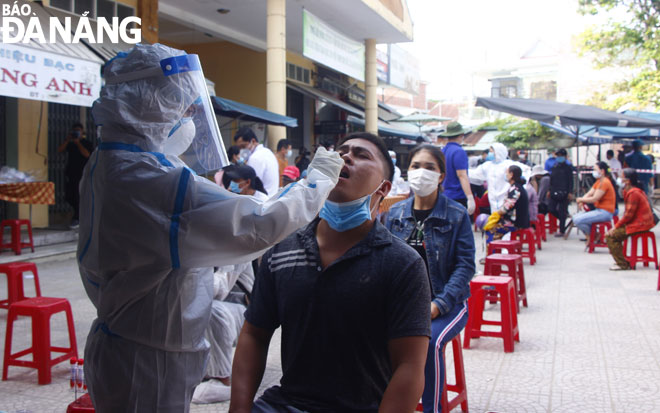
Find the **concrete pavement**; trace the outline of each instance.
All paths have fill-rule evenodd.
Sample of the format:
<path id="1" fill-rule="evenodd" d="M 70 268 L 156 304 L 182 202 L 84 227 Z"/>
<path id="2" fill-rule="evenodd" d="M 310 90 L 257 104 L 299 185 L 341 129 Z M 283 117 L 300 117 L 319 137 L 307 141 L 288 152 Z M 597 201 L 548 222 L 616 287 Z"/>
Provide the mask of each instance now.
<path id="1" fill-rule="evenodd" d="M 605 249 L 588 255 L 574 233 L 569 240 L 550 238 L 537 255 L 537 265 L 525 264 L 529 308 L 522 308 L 519 318 L 521 342 L 516 344 L 514 353 L 504 353 L 501 340 L 493 338 L 473 339 L 471 349 L 464 350 L 470 412 L 660 412 L 660 292 L 656 291 L 659 270 L 640 267 L 635 271 L 612 272 L 607 269 L 614 263 Z M 52 368 L 53 380 L 50 385 L 38 386 L 36 370 L 10 366 L 8 381 L 0 382 L 0 411 L 63 412 L 74 397 L 69 391 L 68 362 Z M 75 261 L 70 255 L 59 255 L 65 259 L 38 263 L 42 295 L 69 298 L 73 309 L 80 355 L 95 312 L 81 285 Z M 279 353 L 280 341 L 278 333 L 272 343 L 262 390 L 279 381 L 281 367 Z M 29 345 L 31 333 L 28 320 L 19 320 L 14 331 L 14 349 Z M 66 343 L 66 325 L 62 316 L 53 318 L 51 327 L 54 343 Z M 191 412 L 227 412 L 228 402 L 209 405 L 192 405 Z M 5 331 L 7 312 L 0 309 L 0 331 Z M 497 306 L 486 306 L 491 318 L 499 317 Z M 6 296 L 6 284 L 0 276 L 0 297 Z M 481 238 L 477 234 L 478 258 L 483 256 Z M 0 351 L 4 351 L 4 340 L 0 340 Z"/>

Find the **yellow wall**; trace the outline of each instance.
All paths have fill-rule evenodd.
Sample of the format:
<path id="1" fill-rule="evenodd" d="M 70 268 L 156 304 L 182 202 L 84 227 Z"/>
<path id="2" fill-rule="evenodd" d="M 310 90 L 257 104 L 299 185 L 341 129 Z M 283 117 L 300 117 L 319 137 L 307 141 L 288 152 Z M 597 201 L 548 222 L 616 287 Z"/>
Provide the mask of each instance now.
<path id="1" fill-rule="evenodd" d="M 266 110 L 266 53 L 256 51 L 228 42 L 215 42 L 193 45 L 182 45 L 187 53 L 194 53 L 200 56 L 205 77 L 215 83 L 215 91 L 218 96 L 261 108 Z"/>
<path id="2" fill-rule="evenodd" d="M 48 176 L 48 167 L 46 162 L 48 151 L 48 104 L 45 102 L 23 99 L 18 99 L 18 164 L 17 169 L 26 172 L 35 172 L 40 180 L 47 180 Z M 33 205 L 32 210 L 32 227 L 48 227 L 48 205 Z M 29 205 L 23 204 L 19 204 L 19 219 L 29 219 Z M 41 106 L 43 104 L 43 112 L 41 122 L 41 128 L 39 131 L 39 121 Z M 36 148 L 38 139 L 38 154 L 34 152 Z"/>

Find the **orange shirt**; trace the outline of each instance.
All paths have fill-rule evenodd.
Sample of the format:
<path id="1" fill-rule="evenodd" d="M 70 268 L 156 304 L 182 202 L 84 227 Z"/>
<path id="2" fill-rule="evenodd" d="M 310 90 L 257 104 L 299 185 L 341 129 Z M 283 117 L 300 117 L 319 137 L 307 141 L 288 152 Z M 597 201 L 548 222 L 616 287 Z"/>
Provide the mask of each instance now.
<path id="1" fill-rule="evenodd" d="M 280 182 L 279 186 L 282 187 L 283 185 L 282 176 L 284 169 L 288 166 L 288 162 L 286 159 L 282 159 L 278 156 L 276 156 L 278 162 L 279 168 L 279 176 Z"/>
<path id="2" fill-rule="evenodd" d="M 599 189 L 605 192 L 599 201 L 595 203 L 595 207 L 601 209 L 605 210 L 609 212 L 614 213 L 616 205 L 616 196 L 614 188 L 612 184 L 608 178 L 604 177 L 595 182 L 592 189 L 598 190 Z"/>

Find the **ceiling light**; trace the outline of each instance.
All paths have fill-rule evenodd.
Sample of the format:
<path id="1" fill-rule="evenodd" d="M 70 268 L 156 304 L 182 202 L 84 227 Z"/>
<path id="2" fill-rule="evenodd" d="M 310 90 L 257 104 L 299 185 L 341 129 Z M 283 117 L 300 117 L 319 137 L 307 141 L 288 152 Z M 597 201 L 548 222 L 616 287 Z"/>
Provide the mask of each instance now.
<path id="1" fill-rule="evenodd" d="M 217 9 L 217 12 L 221 14 L 227 14 L 231 11 L 228 9 L 224 8 L 221 8 Z"/>

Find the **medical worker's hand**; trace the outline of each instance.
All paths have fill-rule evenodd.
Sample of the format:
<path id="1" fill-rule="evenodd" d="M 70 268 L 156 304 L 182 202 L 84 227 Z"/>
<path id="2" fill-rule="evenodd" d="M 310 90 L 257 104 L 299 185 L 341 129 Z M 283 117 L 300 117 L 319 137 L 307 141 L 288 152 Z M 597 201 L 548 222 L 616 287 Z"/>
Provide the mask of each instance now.
<path id="1" fill-rule="evenodd" d="M 469 215 L 472 215 L 474 212 L 476 208 L 476 203 L 475 205 L 474 197 L 470 196 L 469 196 L 467 200 L 467 211 Z"/>
<path id="2" fill-rule="evenodd" d="M 315 155 L 308 167 L 309 171 L 308 175 L 311 175 L 312 170 L 317 170 L 330 179 L 335 185 L 338 181 L 339 175 L 344 165 L 344 161 L 337 152 L 329 152 L 323 147 L 319 147 L 315 154 Z"/>

